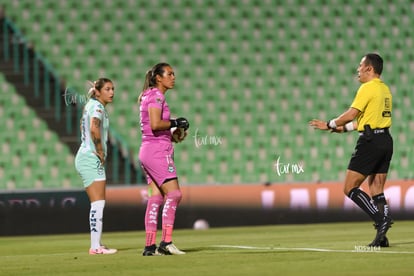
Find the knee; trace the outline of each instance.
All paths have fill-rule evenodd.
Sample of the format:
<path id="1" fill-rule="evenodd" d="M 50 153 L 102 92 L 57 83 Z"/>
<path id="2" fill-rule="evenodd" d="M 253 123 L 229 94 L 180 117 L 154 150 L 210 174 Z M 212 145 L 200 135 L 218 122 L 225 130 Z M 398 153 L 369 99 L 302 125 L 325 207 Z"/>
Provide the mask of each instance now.
<path id="1" fill-rule="evenodd" d="M 166 196 L 168 200 L 169 199 L 170 199 L 178 203 L 179 202 L 181 201 L 182 197 L 182 192 L 179 190 L 176 190 L 168 192 Z"/>
<path id="2" fill-rule="evenodd" d="M 349 194 L 352 189 L 350 189 L 346 186 L 345 185 L 343 191 L 346 196 L 349 196 Z"/>
<path id="3" fill-rule="evenodd" d="M 148 202 L 153 203 L 155 203 L 161 205 L 163 203 L 164 199 L 162 195 L 160 194 L 156 194 L 158 195 L 153 195 L 149 197 Z"/>
<path id="4" fill-rule="evenodd" d="M 356 185 L 353 185 L 349 186 L 345 185 L 343 192 L 344 192 L 345 196 L 349 197 L 351 192 L 355 189 L 357 189 L 360 187 Z"/>
<path id="5" fill-rule="evenodd" d="M 367 176 L 364 175 L 358 172 L 350 170 L 347 170 L 344 187 L 344 194 L 347 196 L 349 196 L 349 194 L 353 189 L 358 188 L 359 188 Z"/>

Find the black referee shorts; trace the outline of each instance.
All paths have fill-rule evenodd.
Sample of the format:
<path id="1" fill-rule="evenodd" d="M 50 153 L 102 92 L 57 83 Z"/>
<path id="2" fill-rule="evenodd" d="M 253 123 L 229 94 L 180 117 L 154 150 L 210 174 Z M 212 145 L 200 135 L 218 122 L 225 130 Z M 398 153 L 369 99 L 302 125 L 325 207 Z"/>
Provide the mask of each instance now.
<path id="1" fill-rule="evenodd" d="M 381 173 L 388 173 L 389 168 L 393 153 L 393 140 L 391 136 L 388 131 L 381 133 L 373 134 L 370 140 L 368 140 L 365 135 L 361 135 L 358 140 L 350 161 L 348 167 L 349 170 L 355 171 L 367 176 L 372 174 Z"/>

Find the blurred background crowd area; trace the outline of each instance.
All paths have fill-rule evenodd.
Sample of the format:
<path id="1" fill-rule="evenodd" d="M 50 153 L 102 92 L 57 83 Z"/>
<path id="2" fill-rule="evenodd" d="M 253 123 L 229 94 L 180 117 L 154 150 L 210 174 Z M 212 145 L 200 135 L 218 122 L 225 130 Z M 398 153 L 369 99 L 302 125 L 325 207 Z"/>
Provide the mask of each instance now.
<path id="1" fill-rule="evenodd" d="M 108 185 L 135 185 L 145 183 L 137 160 L 140 140 L 138 95 L 141 91 L 146 71 L 159 62 L 167 62 L 176 70 L 176 87 L 166 94 L 173 116 L 186 116 L 191 124 L 187 139 L 175 146 L 175 159 L 181 185 L 217 185 L 341 181 L 357 138 L 357 133 L 332 134 L 316 131 L 307 125 L 312 118 L 332 119 L 348 108 L 359 86 L 356 76 L 356 70 L 362 56 L 369 52 L 379 53 L 384 59 L 383 79 L 392 89 L 394 106 L 392 133 L 396 144 L 389 179 L 411 179 L 413 175 L 412 142 L 414 137 L 413 80 L 410 76 L 414 71 L 413 24 L 414 1 L 410 0 L 331 0 L 155 0 L 151 1 L 117 0 L 11 0 L 2 4 L 0 94 L 1 133 L 0 190 L 82 188 L 81 181 L 74 168 L 74 156 L 79 145 L 79 118 L 87 90 L 87 81 L 106 76 L 114 81 L 116 97 L 113 103 L 107 106 L 111 121 L 110 157 L 107 165 Z"/>

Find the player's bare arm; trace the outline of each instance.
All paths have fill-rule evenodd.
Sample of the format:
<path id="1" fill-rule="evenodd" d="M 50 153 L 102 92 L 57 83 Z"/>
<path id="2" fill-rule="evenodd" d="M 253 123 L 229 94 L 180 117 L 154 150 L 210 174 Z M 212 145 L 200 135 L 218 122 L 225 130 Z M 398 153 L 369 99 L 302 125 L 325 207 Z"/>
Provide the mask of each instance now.
<path id="1" fill-rule="evenodd" d="M 360 113 L 360 111 L 359 110 L 352 107 L 350 107 L 350 108 L 338 117 L 335 119 L 334 119 L 337 126 L 343 126 L 348 123 L 353 121 Z"/>
<path id="2" fill-rule="evenodd" d="M 150 122 L 150 126 L 153 131 L 163 130 L 167 130 L 170 129 L 170 125 L 171 125 L 170 121 L 162 120 L 162 116 L 161 114 L 162 110 L 158 108 L 153 107 L 149 107 L 151 108 L 148 108 Z"/>
<path id="3" fill-rule="evenodd" d="M 317 119 L 313 119 L 308 124 L 316 129 L 325 130 L 329 130 L 333 132 L 343 132 L 350 131 L 356 129 L 357 125 L 357 123 L 352 121 L 360 114 L 360 111 L 356 109 L 351 107 L 346 111 L 342 114 L 336 118 L 329 121 L 325 121 Z"/>
<path id="4" fill-rule="evenodd" d="M 101 140 L 101 120 L 98 120 L 100 119 L 94 117 L 94 118 L 91 119 L 91 134 L 92 140 L 95 146 L 96 152 L 95 151 L 96 154 L 99 158 L 101 162 L 101 164 L 105 164 L 104 163 L 105 158 Z"/>

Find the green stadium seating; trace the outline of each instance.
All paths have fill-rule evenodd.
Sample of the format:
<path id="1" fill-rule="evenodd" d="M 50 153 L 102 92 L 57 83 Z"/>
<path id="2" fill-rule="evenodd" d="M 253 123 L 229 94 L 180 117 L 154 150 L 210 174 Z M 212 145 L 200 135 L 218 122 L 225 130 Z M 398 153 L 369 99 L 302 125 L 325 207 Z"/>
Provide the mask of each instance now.
<path id="1" fill-rule="evenodd" d="M 0 120 L 0 126 L 8 131 L 3 131 L 0 136 L 0 140 L 2 147 L 2 155 L 0 159 L 0 182 L 2 183 L 1 190 L 36 189 L 47 188 L 71 188 L 81 186 L 81 180 L 76 174 L 74 168 L 74 159 L 68 148 L 61 142 L 54 132 L 50 131 L 45 123 L 39 119 L 36 114 L 31 108 L 27 106 L 25 101 L 6 80 L 3 74 L 0 74 L 0 86 L 2 90 L 2 96 L 0 99 L 0 110 L 2 110 L 4 120 Z M 57 167 L 51 172 L 51 166 Z"/>
<path id="2" fill-rule="evenodd" d="M 155 62 L 167 61 L 176 69 L 177 84 L 175 89 L 166 93 L 173 115 L 184 115 L 191 120 L 189 139 L 176 147 L 177 166 L 184 180 L 183 184 L 249 182 L 319 181 L 340 180 L 354 146 L 357 135 L 329 135 L 309 128 L 306 122 L 315 117 L 328 119 L 347 109 L 358 86 L 354 78 L 360 56 L 369 51 L 378 51 L 385 57 L 384 80 L 391 85 L 394 95 L 395 120 L 392 130 L 397 143 L 391 175 L 394 179 L 410 177 L 409 169 L 412 165 L 410 146 L 414 125 L 410 123 L 408 131 L 406 124 L 413 118 L 410 71 L 413 66 L 414 56 L 410 51 L 412 44 L 410 7 L 405 0 L 393 1 L 381 0 L 375 3 L 354 1 L 262 1 L 246 0 L 242 5 L 237 1 L 169 1 L 141 2 L 116 0 L 112 1 L 46 1 L 15 0 L 5 4 L 7 14 L 53 65 L 69 86 L 84 94 L 85 80 L 106 76 L 116 82 L 116 100 L 109 109 L 112 122 L 116 130 L 127 141 L 132 152 L 137 156 L 140 134 L 137 127 L 138 107 L 136 100 L 142 86 L 145 73 Z M 277 155 L 291 163 L 303 162 L 305 174 L 277 176 L 272 167 Z M 219 146 L 205 145 L 197 148 L 193 136 L 196 132 L 207 137 L 220 136 L 224 142 Z"/>

